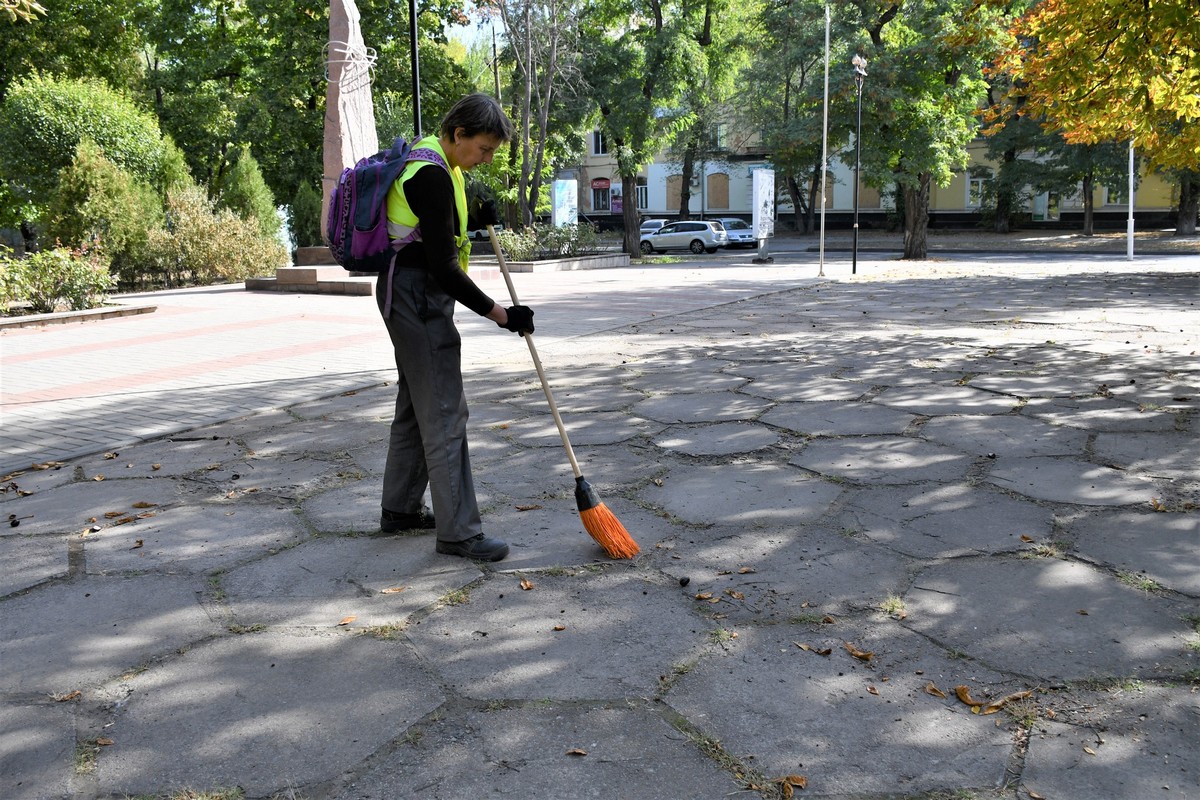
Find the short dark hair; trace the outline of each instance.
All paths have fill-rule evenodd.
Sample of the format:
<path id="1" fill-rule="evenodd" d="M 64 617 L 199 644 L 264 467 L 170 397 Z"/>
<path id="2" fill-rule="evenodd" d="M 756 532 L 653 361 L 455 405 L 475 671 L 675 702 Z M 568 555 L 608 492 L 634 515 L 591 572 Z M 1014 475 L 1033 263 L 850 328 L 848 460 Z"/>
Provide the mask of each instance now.
<path id="1" fill-rule="evenodd" d="M 494 135 L 504 142 L 510 141 L 514 134 L 514 126 L 497 100 L 488 95 L 476 93 L 462 98 L 449 110 L 441 122 L 440 133 L 444 136 L 453 137 L 455 131 L 460 128 L 464 129 L 466 137 L 470 137 L 483 133 Z"/>

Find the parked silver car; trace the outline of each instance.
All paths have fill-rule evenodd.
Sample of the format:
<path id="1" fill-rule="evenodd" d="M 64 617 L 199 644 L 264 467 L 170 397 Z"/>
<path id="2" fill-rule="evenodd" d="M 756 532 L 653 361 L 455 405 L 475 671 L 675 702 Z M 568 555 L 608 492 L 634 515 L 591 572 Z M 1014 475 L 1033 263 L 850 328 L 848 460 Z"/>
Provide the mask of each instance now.
<path id="1" fill-rule="evenodd" d="M 725 227 L 729 240 L 728 247 L 756 247 L 758 243 L 753 229 L 750 224 L 739 218 L 716 218 Z"/>
<path id="2" fill-rule="evenodd" d="M 706 252 L 713 253 L 719 248 L 728 245 L 728 235 L 720 222 L 691 220 L 674 222 L 663 225 L 657 232 L 641 235 L 639 248 L 644 255 L 675 249 L 686 249 L 697 254 Z"/>

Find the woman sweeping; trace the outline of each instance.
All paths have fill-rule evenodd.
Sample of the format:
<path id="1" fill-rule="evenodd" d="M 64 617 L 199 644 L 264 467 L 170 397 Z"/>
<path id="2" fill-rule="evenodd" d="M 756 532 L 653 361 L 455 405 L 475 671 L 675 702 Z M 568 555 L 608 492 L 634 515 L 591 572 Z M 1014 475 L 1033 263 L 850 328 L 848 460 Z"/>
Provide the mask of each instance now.
<path id="1" fill-rule="evenodd" d="M 398 374 L 395 415 L 391 425 L 382 496 L 381 530 L 386 534 L 414 528 L 436 529 L 436 552 L 495 562 L 507 556 L 508 544 L 482 532 L 465 434 L 468 415 L 461 371 L 461 339 L 452 319 L 456 302 L 518 334 L 533 333 L 533 311 L 525 306 L 501 307 L 468 277 L 467 204 L 463 172 L 491 161 L 497 148 L 512 138 L 514 126 L 492 97 L 476 94 L 463 98 L 447 113 L 436 136 L 426 136 L 414 144 L 414 156 L 389 191 L 387 205 L 390 238 L 410 241 L 397 253 L 393 269 L 381 275 L 375 294 L 394 348 Z M 422 503 L 427 486 L 432 498 L 432 516 Z M 494 217 L 476 224 L 495 223 Z"/>

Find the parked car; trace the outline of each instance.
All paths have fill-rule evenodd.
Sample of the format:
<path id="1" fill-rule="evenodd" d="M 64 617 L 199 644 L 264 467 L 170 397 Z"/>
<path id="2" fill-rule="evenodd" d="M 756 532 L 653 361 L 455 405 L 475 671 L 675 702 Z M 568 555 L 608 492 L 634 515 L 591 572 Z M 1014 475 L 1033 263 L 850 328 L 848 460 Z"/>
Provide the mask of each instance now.
<path id="1" fill-rule="evenodd" d="M 646 255 L 673 249 L 686 249 L 697 254 L 705 252 L 713 253 L 728 243 L 728 236 L 721 223 L 713 220 L 705 221 L 690 220 L 674 222 L 663 225 L 656 232 L 641 235 L 639 248 Z"/>
<path id="2" fill-rule="evenodd" d="M 658 231 L 663 225 L 667 224 L 668 221 L 664 219 L 647 219 L 640 224 L 640 234 L 643 235 Z"/>
<path id="3" fill-rule="evenodd" d="M 739 218 L 718 218 L 717 221 L 721 222 L 727 232 L 729 241 L 728 248 L 741 247 L 756 247 L 758 243 L 751 225 Z"/>
<path id="4" fill-rule="evenodd" d="M 475 241 L 488 241 L 489 235 L 487 228 L 480 228 L 482 229 L 469 230 L 467 234 L 468 238 Z M 503 224 L 497 224 L 492 227 L 498 232 L 504 230 Z"/>

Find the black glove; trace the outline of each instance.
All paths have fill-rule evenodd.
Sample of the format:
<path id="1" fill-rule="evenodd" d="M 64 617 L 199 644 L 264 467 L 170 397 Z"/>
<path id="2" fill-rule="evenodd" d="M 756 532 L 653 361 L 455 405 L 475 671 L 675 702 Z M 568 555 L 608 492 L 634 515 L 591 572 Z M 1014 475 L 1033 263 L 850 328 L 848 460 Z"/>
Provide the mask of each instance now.
<path id="1" fill-rule="evenodd" d="M 499 326 L 505 329 L 522 335 L 527 333 L 532 334 L 534 330 L 533 318 L 534 312 L 531 308 L 521 305 L 515 305 L 506 309 L 507 315 L 507 322 Z"/>
<path id="2" fill-rule="evenodd" d="M 489 199 L 478 201 L 470 216 L 472 223 L 469 227 L 473 230 L 481 229 L 485 228 L 489 225 L 498 225 L 500 221 L 499 211 L 494 200 Z"/>

